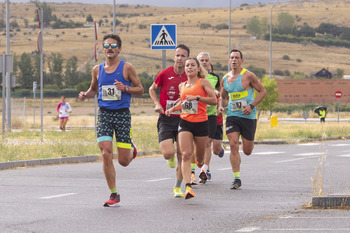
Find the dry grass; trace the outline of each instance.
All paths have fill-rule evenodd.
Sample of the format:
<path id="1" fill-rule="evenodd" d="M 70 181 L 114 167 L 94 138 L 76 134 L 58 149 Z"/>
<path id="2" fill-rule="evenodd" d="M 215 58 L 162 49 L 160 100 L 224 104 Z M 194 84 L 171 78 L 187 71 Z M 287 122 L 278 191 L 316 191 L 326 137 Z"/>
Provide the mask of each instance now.
<path id="1" fill-rule="evenodd" d="M 123 49 L 121 57 L 134 65 L 139 73 L 144 71 L 154 76 L 160 69 L 155 66 L 161 66 L 161 52 L 149 48 L 150 24 L 178 24 L 178 43 L 186 43 L 190 48 L 193 56 L 206 49 L 211 53 L 213 63 L 219 62 L 223 65 L 227 65 L 228 35 L 227 30 L 218 30 L 212 29 L 200 30 L 199 25 L 205 23 L 215 26 L 222 23 L 228 24 L 229 9 L 221 8 L 165 8 L 141 6 L 137 7 L 131 5 L 126 8 L 117 8 L 117 13 L 139 13 L 138 17 L 117 18 L 123 22 L 117 29 L 117 33 L 121 35 L 123 42 Z M 348 54 L 350 49 L 332 47 L 328 48 L 311 45 L 304 45 L 273 42 L 273 69 L 288 70 L 292 73 L 300 71 L 306 74 L 327 67 L 332 71 L 338 68 L 344 69 L 346 75 L 350 73 Z M 232 35 L 231 46 L 242 50 L 245 56 L 245 66 L 254 65 L 269 70 L 269 42 L 251 39 L 243 27 L 250 18 L 256 16 L 260 18 L 270 18 L 271 5 L 267 4 L 263 6 L 256 5 L 240 8 L 233 8 L 232 15 Z M 349 12 L 350 8 L 350 3 L 339 0 L 328 1 L 324 0 L 313 2 L 299 2 L 277 3 L 273 10 L 273 20 L 276 24 L 278 13 L 287 12 L 302 19 L 296 24 L 301 25 L 306 22 L 312 27 L 316 27 L 322 22 L 331 23 L 340 26 L 349 26 L 350 18 Z M 94 28 L 79 28 L 77 29 L 44 29 L 44 51 L 47 55 L 53 52 L 60 52 L 66 60 L 72 56 L 77 56 L 80 68 L 84 67 L 86 63 L 93 64 Z M 36 40 L 38 29 L 32 30 L 24 28 L 23 18 L 28 19 L 30 25 L 37 24 L 34 20 L 35 5 L 31 3 L 21 4 L 11 4 L 11 13 L 13 17 L 20 24 L 21 32 L 12 32 L 11 45 L 11 51 L 19 56 L 24 52 L 28 53 L 36 50 Z M 112 31 L 110 26 L 112 9 L 111 5 L 55 4 L 48 3 L 56 9 L 53 13 L 63 20 L 72 20 L 76 22 L 84 22 L 88 14 L 92 15 L 95 20 L 108 19 L 107 25 L 99 27 L 99 43 L 103 35 Z M 172 64 L 173 51 L 167 51 L 168 66 Z M 5 35 L 1 33 L 0 38 L 1 43 L 5 43 Z M 288 61 L 282 59 L 282 55 L 287 55 L 292 59 Z M 0 55 L 5 51 L 5 46 L 0 46 Z M 140 24 L 146 25 L 147 29 L 138 29 Z M 0 10 L 4 11 L 5 4 L 1 4 Z M 101 53 L 99 63 L 104 60 Z M 301 59 L 302 63 L 295 60 Z"/>

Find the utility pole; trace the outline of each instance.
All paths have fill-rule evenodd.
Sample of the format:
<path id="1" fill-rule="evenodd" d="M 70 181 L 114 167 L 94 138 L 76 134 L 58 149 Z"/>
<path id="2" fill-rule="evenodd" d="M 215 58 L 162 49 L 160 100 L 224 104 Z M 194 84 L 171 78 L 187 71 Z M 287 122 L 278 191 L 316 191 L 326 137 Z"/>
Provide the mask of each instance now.
<path id="1" fill-rule="evenodd" d="M 270 14 L 270 60 L 269 75 L 270 80 L 272 77 L 272 12 L 273 8 L 275 5 L 279 0 L 274 0 L 276 1 L 272 4 Z"/>
<path id="2" fill-rule="evenodd" d="M 7 130 L 10 131 L 11 131 L 11 89 L 10 72 L 6 72 L 6 102 L 7 124 Z M 9 55 L 10 55 L 10 42 L 9 23 L 10 15 L 9 0 L 6 0 L 6 54 Z"/>

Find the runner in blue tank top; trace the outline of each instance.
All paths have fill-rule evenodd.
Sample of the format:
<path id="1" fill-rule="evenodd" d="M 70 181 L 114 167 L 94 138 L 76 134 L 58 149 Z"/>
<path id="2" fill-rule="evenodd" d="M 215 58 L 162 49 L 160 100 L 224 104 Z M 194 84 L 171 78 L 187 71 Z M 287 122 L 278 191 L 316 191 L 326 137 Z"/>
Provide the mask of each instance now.
<path id="1" fill-rule="evenodd" d="M 118 206 L 120 201 L 120 196 L 117 191 L 116 186 L 116 174 L 113 162 L 113 134 L 115 133 L 117 145 L 118 162 L 123 166 L 128 166 L 133 159 L 137 156 L 137 151 L 131 139 L 131 117 L 129 109 L 130 106 L 131 94 L 142 95 L 144 91 L 139 78 L 134 68 L 130 63 L 120 60 L 118 56 L 122 49 L 122 42 L 119 36 L 114 34 L 106 34 L 103 39 L 103 50 L 106 60 L 104 63 L 95 66 L 92 71 L 92 80 L 90 88 L 85 92 L 80 92 L 79 99 L 92 98 L 98 93 L 98 103 L 99 107 L 97 130 L 97 141 L 102 154 L 103 162 L 103 170 L 106 178 L 107 184 L 111 192 L 110 199 L 104 203 L 104 207 L 114 206 Z"/>
<path id="2" fill-rule="evenodd" d="M 252 153 L 254 146 L 254 140 L 256 128 L 256 107 L 263 99 L 267 92 L 258 79 L 255 74 L 241 67 L 244 60 L 241 51 L 237 50 L 231 50 L 229 57 L 229 62 L 231 66 L 231 71 L 223 77 L 222 82 L 221 96 L 219 100 L 219 111 L 223 113 L 226 100 L 229 98 L 226 122 L 226 133 L 229 140 L 231 152 L 230 155 L 230 160 L 234 177 L 231 189 L 236 189 L 241 186 L 240 171 L 241 158 L 239 152 L 239 138 L 241 135 L 242 141 L 242 149 L 245 155 L 249 155 Z M 258 92 L 256 98 L 254 98 L 254 89 Z"/>

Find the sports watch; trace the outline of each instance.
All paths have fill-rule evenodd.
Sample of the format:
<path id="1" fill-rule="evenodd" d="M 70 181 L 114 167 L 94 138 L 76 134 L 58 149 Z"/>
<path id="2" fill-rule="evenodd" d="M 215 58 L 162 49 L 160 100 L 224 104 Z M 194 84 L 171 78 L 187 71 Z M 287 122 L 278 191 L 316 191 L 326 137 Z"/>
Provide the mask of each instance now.
<path id="1" fill-rule="evenodd" d="M 199 95 L 198 94 L 196 100 L 199 101 L 201 96 Z"/>
<path id="2" fill-rule="evenodd" d="M 250 104 L 251 109 L 253 110 L 255 106 L 252 104 Z"/>

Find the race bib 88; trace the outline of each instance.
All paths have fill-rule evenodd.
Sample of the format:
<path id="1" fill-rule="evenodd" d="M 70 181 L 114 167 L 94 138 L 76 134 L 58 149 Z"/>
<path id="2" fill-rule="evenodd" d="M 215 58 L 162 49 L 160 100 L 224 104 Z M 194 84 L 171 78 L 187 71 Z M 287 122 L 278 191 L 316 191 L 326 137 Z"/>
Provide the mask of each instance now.
<path id="1" fill-rule="evenodd" d="M 183 113 L 192 114 L 197 114 L 198 112 L 198 102 L 197 100 L 189 101 L 186 100 L 181 104 Z"/>

